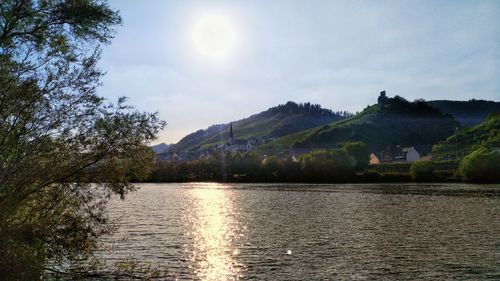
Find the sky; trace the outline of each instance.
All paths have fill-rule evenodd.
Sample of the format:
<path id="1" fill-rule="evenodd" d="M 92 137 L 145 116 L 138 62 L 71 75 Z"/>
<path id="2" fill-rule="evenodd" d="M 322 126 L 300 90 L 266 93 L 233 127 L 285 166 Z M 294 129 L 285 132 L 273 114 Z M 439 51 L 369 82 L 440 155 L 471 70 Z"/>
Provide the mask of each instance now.
<path id="1" fill-rule="evenodd" d="M 288 101 L 316 103 L 333 110 L 361 111 L 368 105 L 375 103 L 379 92 L 386 89 L 388 96 L 400 95 L 410 100 L 421 98 L 428 100 L 443 99 L 462 100 L 477 99 L 500 100 L 500 1 L 437 1 L 333 1 L 327 0 L 289 1 L 272 0 L 224 1 L 110 0 L 109 6 L 120 11 L 123 21 L 110 45 L 104 46 L 100 67 L 107 73 L 97 93 L 112 100 L 125 95 L 138 110 L 159 112 L 160 117 L 168 123 L 157 142 L 175 143 L 187 134 L 212 125 L 238 120 Z"/>

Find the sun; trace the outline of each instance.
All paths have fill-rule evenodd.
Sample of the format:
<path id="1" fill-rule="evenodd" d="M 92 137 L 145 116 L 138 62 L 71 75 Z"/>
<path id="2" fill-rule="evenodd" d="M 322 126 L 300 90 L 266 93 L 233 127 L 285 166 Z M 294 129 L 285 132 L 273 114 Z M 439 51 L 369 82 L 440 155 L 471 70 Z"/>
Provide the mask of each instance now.
<path id="1" fill-rule="evenodd" d="M 192 37 L 195 47 L 199 53 L 206 57 L 213 58 L 223 58 L 229 55 L 234 49 L 236 41 L 236 33 L 233 24 L 225 17 L 221 15 L 217 15 L 207 15 L 200 18 L 193 28 Z"/>

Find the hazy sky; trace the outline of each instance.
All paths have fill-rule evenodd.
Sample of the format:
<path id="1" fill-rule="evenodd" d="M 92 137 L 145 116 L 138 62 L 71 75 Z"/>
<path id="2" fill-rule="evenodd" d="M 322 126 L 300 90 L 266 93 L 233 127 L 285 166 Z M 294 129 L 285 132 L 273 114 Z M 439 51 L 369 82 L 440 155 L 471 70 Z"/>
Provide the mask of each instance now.
<path id="1" fill-rule="evenodd" d="M 110 99 L 125 95 L 139 110 L 156 111 L 169 123 L 158 141 L 170 143 L 176 142 L 186 134 L 213 124 L 237 120 L 287 101 L 320 103 L 323 107 L 338 110 L 358 111 L 375 102 L 379 91 L 385 89 L 390 96 L 398 94 L 410 100 L 418 98 L 467 100 L 472 98 L 500 100 L 500 1 L 329 1 L 278 1 L 274 0 L 250 1 L 137 1 L 115 0 L 109 4 L 121 12 L 123 23 L 111 45 L 105 47 L 101 67 L 108 72 L 98 93 Z M 221 48 L 219 53 L 210 53 L 213 48 Z M 211 36 L 206 43 L 204 32 Z"/>

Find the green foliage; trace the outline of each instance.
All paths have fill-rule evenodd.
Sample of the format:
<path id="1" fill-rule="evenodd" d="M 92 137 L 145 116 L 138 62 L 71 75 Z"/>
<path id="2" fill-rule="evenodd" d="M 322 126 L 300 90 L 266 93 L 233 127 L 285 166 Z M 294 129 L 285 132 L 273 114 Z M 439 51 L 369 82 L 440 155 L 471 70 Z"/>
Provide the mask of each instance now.
<path id="1" fill-rule="evenodd" d="M 271 179 L 275 179 L 278 178 L 280 172 L 281 166 L 280 160 L 275 156 L 268 156 L 263 159 L 262 162 L 261 166 L 264 177 Z"/>
<path id="2" fill-rule="evenodd" d="M 164 125 L 155 114 L 141 113 L 126 105 L 124 97 L 113 105 L 95 94 L 102 72 L 97 68 L 100 44 L 108 43 L 112 35 L 112 28 L 121 21 L 116 11 L 111 10 L 104 0 L 44 1 L 5 0 L 0 3 L 0 251 L 0 275 L 5 280 L 36 280 L 46 267 L 58 267 L 62 270 L 71 270 L 74 262 L 89 257 L 97 245 L 98 238 L 109 232 L 112 227 L 107 221 L 106 202 L 111 194 L 123 195 L 134 189 L 129 179 L 141 180 L 148 175 L 153 157 L 152 151 L 146 146 Z"/>
<path id="3" fill-rule="evenodd" d="M 309 103 L 299 104 L 292 102 L 274 107 L 262 112 L 232 123 L 235 134 L 235 138 L 244 139 L 256 138 L 269 139 L 294 133 L 310 128 L 340 120 L 352 114 L 345 112 L 334 112 Z M 227 142 L 229 134 L 229 124 L 215 125 L 204 130 L 200 130 L 186 136 L 170 148 L 171 151 L 193 150 L 202 147 L 204 148 Z"/>
<path id="4" fill-rule="evenodd" d="M 367 170 L 363 172 L 362 177 L 364 181 L 373 182 L 377 182 L 381 180 L 382 174 L 376 171 L 372 170 Z"/>
<path id="5" fill-rule="evenodd" d="M 417 161 L 412 164 L 408 163 L 388 163 L 370 166 L 362 172 L 355 172 L 356 160 L 344 149 L 335 149 L 333 150 L 316 150 L 303 155 L 298 158 L 292 157 L 279 158 L 275 156 L 262 157 L 253 153 L 242 154 L 236 153 L 216 153 L 215 155 L 197 160 L 177 163 L 167 162 L 156 164 L 151 175 L 148 180 L 156 182 L 216 181 L 221 182 L 409 182 L 414 180 L 419 181 L 456 181 L 460 180 L 453 176 L 458 167 L 458 163 L 449 161 L 441 162 Z"/>
<path id="6" fill-rule="evenodd" d="M 424 160 L 420 160 L 412 163 L 410 169 L 410 173 L 412 178 L 416 181 L 432 181 L 434 178 L 434 174 L 433 176 L 434 169 L 433 165 L 431 161 Z"/>
<path id="7" fill-rule="evenodd" d="M 304 177 L 307 181 L 314 182 L 343 181 L 349 178 L 351 178 L 355 168 L 356 160 L 351 156 L 348 153 L 345 149 L 335 149 L 333 150 L 315 150 L 301 157 L 301 166 Z"/>
<path id="8" fill-rule="evenodd" d="M 368 167 L 369 162 L 370 158 L 370 154 L 367 147 L 366 146 L 363 142 L 348 142 L 341 148 L 345 149 L 356 161 L 356 170 L 362 170 Z"/>
<path id="9" fill-rule="evenodd" d="M 284 158 L 279 158 L 275 156 L 261 157 L 253 153 L 242 154 L 237 153 L 217 154 L 207 158 L 179 163 L 158 163 L 148 179 L 155 182 L 170 181 L 176 182 L 193 181 L 212 181 L 263 182 L 336 182 L 353 180 L 356 161 L 345 149 L 314 151 L 303 156 L 298 160 L 292 157 Z"/>
<path id="10" fill-rule="evenodd" d="M 355 116 L 337 122 L 303 131 L 291 136 L 284 136 L 259 148 L 264 151 L 271 147 L 275 150 L 292 148 L 297 149 L 303 149 L 334 148 L 351 141 L 361 141 L 371 150 L 381 150 L 392 144 L 407 146 L 423 144 L 434 144 L 453 134 L 455 128 L 459 125 L 451 116 L 429 106 L 424 101 L 409 102 L 400 97 L 390 99 L 383 104 L 378 104 L 370 106 Z"/>
<path id="11" fill-rule="evenodd" d="M 246 177 L 252 178 L 260 176 L 260 168 L 261 160 L 259 156 L 254 153 L 248 153 L 244 154 L 236 153 L 235 157 L 229 158 L 230 160 L 228 170 L 228 175 L 240 175 Z"/>
<path id="12" fill-rule="evenodd" d="M 434 159 L 445 160 L 455 159 L 456 160 L 461 159 L 465 156 L 482 147 L 490 149 L 496 147 L 500 147 L 500 113 L 493 113 L 485 120 L 480 124 L 471 128 L 466 128 L 456 132 L 456 133 L 433 147 L 432 154 Z"/>
<path id="13" fill-rule="evenodd" d="M 490 149 L 482 147 L 467 155 L 461 162 L 459 168 L 459 172 L 463 179 L 467 181 L 474 182 L 489 182 L 500 183 L 500 175 L 499 171 L 500 163 L 500 151 L 498 148 L 494 149 Z"/>

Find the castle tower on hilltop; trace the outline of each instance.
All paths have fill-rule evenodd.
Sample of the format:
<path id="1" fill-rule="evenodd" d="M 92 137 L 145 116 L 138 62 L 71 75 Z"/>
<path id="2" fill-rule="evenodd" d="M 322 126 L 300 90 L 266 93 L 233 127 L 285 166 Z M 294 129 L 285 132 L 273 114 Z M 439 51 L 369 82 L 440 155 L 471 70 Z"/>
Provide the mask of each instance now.
<path id="1" fill-rule="evenodd" d="M 378 99 L 378 104 L 382 104 L 386 102 L 388 99 L 388 97 L 386 95 L 386 91 L 384 90 L 385 91 L 381 91 L 379 96 Z"/>

